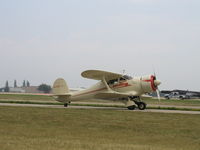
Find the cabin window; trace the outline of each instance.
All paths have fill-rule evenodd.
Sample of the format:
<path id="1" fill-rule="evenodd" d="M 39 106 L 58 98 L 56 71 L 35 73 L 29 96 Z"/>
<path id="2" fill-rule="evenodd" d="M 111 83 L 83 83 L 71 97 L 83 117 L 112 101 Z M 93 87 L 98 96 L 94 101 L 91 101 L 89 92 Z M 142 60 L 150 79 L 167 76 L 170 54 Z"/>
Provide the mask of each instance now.
<path id="1" fill-rule="evenodd" d="M 122 77 L 127 80 L 129 80 L 133 79 L 131 76 L 125 75 Z"/>
<path id="2" fill-rule="evenodd" d="M 112 79 L 114 80 L 110 80 L 106 83 L 109 85 L 109 84 L 113 84 L 119 81 L 117 80 L 119 79 Z"/>
<path id="3" fill-rule="evenodd" d="M 126 81 L 126 79 L 122 77 L 121 76 L 120 81 Z"/>

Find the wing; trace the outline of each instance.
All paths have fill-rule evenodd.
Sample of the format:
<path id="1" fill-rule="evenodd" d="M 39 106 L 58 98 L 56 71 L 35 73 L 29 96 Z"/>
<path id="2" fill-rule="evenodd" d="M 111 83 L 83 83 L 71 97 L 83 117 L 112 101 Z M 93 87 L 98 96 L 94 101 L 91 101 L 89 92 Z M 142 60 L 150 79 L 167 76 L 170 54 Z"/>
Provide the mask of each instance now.
<path id="1" fill-rule="evenodd" d="M 104 77 L 106 81 L 107 81 L 119 78 L 123 76 L 122 74 L 121 74 L 110 72 L 98 70 L 87 70 L 81 73 L 82 77 L 90 79 L 98 80 L 102 80 Z"/>
<path id="2" fill-rule="evenodd" d="M 102 92 L 95 95 L 95 98 L 104 99 L 105 98 L 109 98 L 107 99 L 112 98 L 110 99 L 115 98 L 125 98 L 131 96 L 137 96 L 137 93 L 135 92 L 125 93 L 121 93 L 114 91 L 105 91 L 107 92 Z"/>
<path id="3" fill-rule="evenodd" d="M 124 98 L 130 96 L 137 96 L 137 93 L 133 91 L 134 92 L 123 93 L 115 91 L 114 91 L 108 86 L 107 81 L 108 81 L 120 78 L 121 77 L 123 77 L 123 75 L 121 74 L 110 72 L 98 70 L 88 70 L 81 73 L 82 77 L 90 79 L 99 80 L 101 80 L 103 82 L 107 89 L 107 91 L 103 92 L 101 92 L 95 95 L 95 98 L 101 98 L 99 99 L 103 98 L 101 99 L 108 98 Z"/>

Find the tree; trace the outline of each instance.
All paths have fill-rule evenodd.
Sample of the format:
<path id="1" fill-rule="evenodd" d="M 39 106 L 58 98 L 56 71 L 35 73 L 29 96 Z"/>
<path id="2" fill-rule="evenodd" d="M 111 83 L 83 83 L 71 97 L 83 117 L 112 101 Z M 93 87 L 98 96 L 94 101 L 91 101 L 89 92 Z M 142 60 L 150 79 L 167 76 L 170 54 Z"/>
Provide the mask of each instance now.
<path id="1" fill-rule="evenodd" d="M 8 81 L 6 81 L 5 88 L 4 87 L 4 92 L 9 92 L 10 88 L 9 90 L 9 86 Z"/>
<path id="2" fill-rule="evenodd" d="M 26 87 L 26 83 L 24 79 L 23 84 L 22 88 L 23 87 Z"/>
<path id="3" fill-rule="evenodd" d="M 30 87 L 30 84 L 28 80 L 26 83 L 27 88 L 28 87 Z"/>
<path id="4" fill-rule="evenodd" d="M 44 92 L 45 93 L 49 93 L 51 90 L 51 86 L 50 86 L 46 84 L 41 84 L 38 88 L 38 90 Z"/>
<path id="5" fill-rule="evenodd" d="M 14 80 L 14 88 L 18 87 L 17 86 L 17 82 L 18 81 Z"/>

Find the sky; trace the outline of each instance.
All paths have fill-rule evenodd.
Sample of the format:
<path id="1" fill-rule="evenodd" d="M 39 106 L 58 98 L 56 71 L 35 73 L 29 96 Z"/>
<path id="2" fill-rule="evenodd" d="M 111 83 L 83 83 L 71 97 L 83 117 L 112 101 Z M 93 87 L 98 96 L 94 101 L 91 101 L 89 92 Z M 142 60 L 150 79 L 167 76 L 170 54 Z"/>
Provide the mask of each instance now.
<path id="1" fill-rule="evenodd" d="M 176 89 L 200 91 L 200 57 L 200 0 L 83 0 L 0 0 L 0 64 L 1 68 L 0 79 L 0 87 L 5 86 L 6 79 L 12 87 L 15 79 L 17 80 L 18 86 L 22 85 L 23 80 L 28 80 L 31 85 L 38 85 L 44 83 L 52 85 L 56 78 L 61 77 L 65 79 L 70 87 L 87 87 L 97 82 L 92 80 L 82 78 L 80 74 L 82 71 L 90 69 L 97 69 L 121 73 L 125 70 L 126 74 L 133 76 L 139 76 L 152 74 L 156 72 L 157 77 L 162 81 L 161 90 L 169 90 Z"/>

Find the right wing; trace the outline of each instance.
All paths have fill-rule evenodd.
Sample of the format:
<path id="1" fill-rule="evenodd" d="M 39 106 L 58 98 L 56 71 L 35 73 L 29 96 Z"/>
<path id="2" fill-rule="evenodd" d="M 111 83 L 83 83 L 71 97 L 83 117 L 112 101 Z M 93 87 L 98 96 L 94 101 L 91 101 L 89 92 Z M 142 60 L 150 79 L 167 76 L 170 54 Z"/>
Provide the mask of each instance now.
<path id="1" fill-rule="evenodd" d="M 95 95 L 95 98 L 100 98 L 98 99 L 104 98 L 102 99 L 107 98 L 109 99 L 110 98 L 123 98 L 131 96 L 137 96 L 137 93 L 136 92 L 124 93 L 117 92 L 112 90 L 113 91 L 108 91 L 110 90 L 103 92 L 102 92 Z"/>

